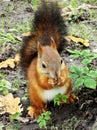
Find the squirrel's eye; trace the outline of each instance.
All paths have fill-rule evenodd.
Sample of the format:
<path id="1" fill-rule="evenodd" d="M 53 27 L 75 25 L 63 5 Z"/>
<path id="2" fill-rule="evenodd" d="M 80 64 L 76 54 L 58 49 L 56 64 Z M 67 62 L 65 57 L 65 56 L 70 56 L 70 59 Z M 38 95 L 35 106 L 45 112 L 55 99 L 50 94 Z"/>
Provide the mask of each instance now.
<path id="1" fill-rule="evenodd" d="M 62 65 L 63 61 L 61 58 L 61 63 Z"/>
<path id="2" fill-rule="evenodd" d="M 42 66 L 45 70 L 46 66 L 45 63 L 42 63 Z"/>

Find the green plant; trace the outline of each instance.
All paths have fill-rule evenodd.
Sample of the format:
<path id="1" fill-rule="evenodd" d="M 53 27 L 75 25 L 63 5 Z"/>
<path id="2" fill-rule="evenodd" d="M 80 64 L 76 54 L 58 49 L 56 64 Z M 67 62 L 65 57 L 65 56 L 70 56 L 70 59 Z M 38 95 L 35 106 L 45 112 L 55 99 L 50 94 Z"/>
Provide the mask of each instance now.
<path id="1" fill-rule="evenodd" d="M 15 91 L 16 91 L 20 88 L 19 87 L 24 85 L 28 83 L 26 82 L 28 81 L 19 79 L 18 78 L 17 76 L 16 78 L 13 82 L 13 86 L 12 90 Z"/>
<path id="2" fill-rule="evenodd" d="M 20 130 L 21 126 L 20 122 L 18 121 L 15 121 L 5 124 L 3 128 L 7 130 Z M 1 128 L 0 130 L 2 130 Z"/>
<path id="3" fill-rule="evenodd" d="M 66 103 L 68 96 L 67 95 L 63 95 L 59 93 L 60 94 L 57 94 L 54 98 L 54 105 L 56 105 L 60 106 L 61 102 L 62 102 Z"/>
<path id="4" fill-rule="evenodd" d="M 40 128 L 44 128 L 42 127 L 47 128 L 47 122 L 50 121 L 51 121 L 51 112 L 49 111 L 47 111 L 38 116 L 37 123 L 38 123 Z"/>
<path id="5" fill-rule="evenodd" d="M 22 35 L 20 34 L 25 33 L 31 31 L 30 28 L 31 30 L 29 22 L 30 24 L 30 21 L 32 25 L 32 21 L 33 15 L 32 17 L 28 19 L 24 19 L 23 22 L 24 23 L 20 25 L 18 22 L 16 25 L 16 27 L 18 31 L 18 35 Z M 26 22 L 26 27 L 25 25 Z"/>
<path id="6" fill-rule="evenodd" d="M 0 79 L 4 79 L 5 77 L 5 75 L 1 69 L 0 71 Z"/>
<path id="7" fill-rule="evenodd" d="M 72 54 L 71 57 L 76 58 L 81 58 L 82 61 L 80 62 L 84 65 L 83 66 L 82 68 L 76 66 L 72 66 L 70 69 L 71 72 L 70 77 L 75 80 L 74 85 L 77 89 L 78 88 L 83 85 L 88 88 L 95 89 L 96 89 L 97 81 L 96 83 L 97 75 L 97 71 L 89 68 L 88 66 L 92 61 L 93 59 L 97 58 L 97 54 L 95 54 L 91 52 L 89 51 L 91 50 L 81 50 L 83 51 L 73 50 L 68 49 L 66 50 Z"/>
<path id="8" fill-rule="evenodd" d="M 74 87 L 78 88 L 83 85 L 85 85 L 87 88 L 96 89 L 96 83 L 97 75 L 97 71 L 91 70 L 86 66 L 87 67 L 80 68 L 76 66 L 72 66 L 70 69 L 71 72 L 70 77 L 75 80 L 74 85 Z"/>
<path id="9" fill-rule="evenodd" d="M 1 90 L 4 95 L 8 94 L 8 93 L 11 88 L 11 83 L 8 81 L 4 79 L 0 80 L 0 92 Z"/>
<path id="10" fill-rule="evenodd" d="M 32 0 L 33 5 L 33 9 L 36 10 L 37 10 L 37 5 L 38 7 L 39 0 Z"/>
<path id="11" fill-rule="evenodd" d="M 0 42 L 6 43 L 9 42 L 16 43 L 18 41 L 14 38 L 14 34 L 10 33 L 1 32 L 0 35 Z"/>
<path id="12" fill-rule="evenodd" d="M 82 64 L 85 65 L 86 65 L 92 62 L 93 59 L 97 58 L 97 54 L 95 54 L 91 52 L 89 51 L 91 50 L 81 50 L 83 51 L 73 50 L 68 49 L 66 50 L 72 54 L 71 57 L 74 58 L 82 58 Z"/>
<path id="13" fill-rule="evenodd" d="M 17 79 L 15 79 L 14 82 L 14 89 L 17 90 L 19 88 L 20 84 L 19 80 Z"/>
<path id="14" fill-rule="evenodd" d="M 73 9 L 73 14 L 76 14 L 77 11 L 76 10 L 78 5 L 78 1 L 77 0 L 73 0 L 71 4 L 71 6 Z"/>
<path id="15" fill-rule="evenodd" d="M 10 117 L 10 121 L 13 122 L 15 120 L 19 120 L 19 119 L 21 115 L 21 113 L 14 113 L 16 114 L 12 114 L 8 117 Z"/>

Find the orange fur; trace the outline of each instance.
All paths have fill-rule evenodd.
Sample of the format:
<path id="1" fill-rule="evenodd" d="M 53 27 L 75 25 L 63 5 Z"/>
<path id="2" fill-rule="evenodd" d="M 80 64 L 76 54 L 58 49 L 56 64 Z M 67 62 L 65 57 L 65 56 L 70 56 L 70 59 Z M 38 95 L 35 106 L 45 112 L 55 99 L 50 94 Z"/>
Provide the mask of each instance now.
<path id="1" fill-rule="evenodd" d="M 43 1 L 41 5 L 36 12 L 34 17 L 33 24 L 33 28 L 31 33 L 25 36 L 23 41 L 24 43 L 21 49 L 21 62 L 27 76 L 29 89 L 29 96 L 31 104 L 30 115 L 36 118 L 43 112 L 46 110 L 47 102 L 53 100 L 54 96 L 60 93 L 64 95 L 65 94 L 69 96 L 72 90 L 72 84 L 71 79 L 68 78 L 69 73 L 67 68 L 62 59 L 59 53 L 65 49 L 66 41 L 63 37 L 67 35 L 67 28 L 61 15 L 61 11 L 56 2 L 45 2 Z"/>
<path id="2" fill-rule="evenodd" d="M 66 66 L 64 65 L 63 69 L 61 71 L 60 77 L 58 77 L 58 81 L 57 84 L 56 83 L 54 79 L 48 77 L 44 74 L 41 74 L 39 70 L 41 70 L 38 65 L 38 64 L 41 65 L 38 62 L 38 58 L 34 58 L 29 67 L 27 71 L 27 75 L 29 88 L 29 95 L 32 108 L 30 111 L 30 115 L 34 117 L 35 118 L 39 117 L 37 116 L 39 115 L 46 110 L 46 108 L 47 102 L 45 102 L 44 95 L 44 90 L 52 90 L 57 85 L 58 85 L 59 89 L 60 88 L 65 85 L 66 85 L 66 90 L 64 94 L 68 95 L 70 94 L 72 90 L 72 86 L 71 81 L 68 77 L 68 70 Z M 54 84 L 50 84 L 49 81 L 53 83 Z M 49 60 L 49 63 L 52 62 L 52 58 L 50 62 Z M 54 58 L 52 54 L 52 51 L 51 54 L 53 58 Z M 43 53 L 45 52 L 40 52 Z M 51 51 L 50 49 L 49 51 Z"/>

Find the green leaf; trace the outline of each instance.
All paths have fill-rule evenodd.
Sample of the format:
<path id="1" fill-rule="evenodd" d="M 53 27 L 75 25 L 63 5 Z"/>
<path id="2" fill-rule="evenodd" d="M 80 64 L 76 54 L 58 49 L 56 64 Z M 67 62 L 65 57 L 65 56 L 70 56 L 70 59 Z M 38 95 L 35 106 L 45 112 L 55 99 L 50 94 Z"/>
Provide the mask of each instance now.
<path id="1" fill-rule="evenodd" d="M 59 99 L 54 99 L 54 105 L 56 105 L 60 106 L 60 102 Z"/>
<path id="2" fill-rule="evenodd" d="M 4 87 L 10 89 L 11 89 L 11 83 L 8 81 L 4 79 L 3 79 L 1 80 L 0 81 L 0 89 L 1 87 L 4 88 Z"/>
<path id="3" fill-rule="evenodd" d="M 45 115 L 45 120 L 47 121 L 51 119 L 50 116 L 51 115 L 47 115 L 46 117 Z"/>
<path id="4" fill-rule="evenodd" d="M 89 68 L 87 66 L 83 68 L 82 71 L 82 72 L 86 74 L 89 73 Z"/>
<path id="5" fill-rule="evenodd" d="M 43 118 L 43 112 L 42 114 L 38 116 L 37 123 L 41 122 L 41 121 Z"/>
<path id="6" fill-rule="evenodd" d="M 95 78 L 97 78 L 97 71 L 95 71 L 91 70 L 88 74 L 88 76 Z"/>
<path id="7" fill-rule="evenodd" d="M 72 50 L 68 49 L 66 50 L 72 54 L 80 54 L 80 52 L 76 50 Z"/>
<path id="8" fill-rule="evenodd" d="M 16 113 L 11 115 L 10 116 L 10 121 L 11 121 L 15 120 L 13 119 L 18 120 L 21 114 L 22 113 Z"/>
<path id="9" fill-rule="evenodd" d="M 82 84 L 83 86 L 84 80 L 83 78 L 79 78 L 75 81 L 74 85 L 76 88 L 80 87 Z"/>
<path id="10" fill-rule="evenodd" d="M 62 95 L 60 93 L 58 94 L 54 97 L 54 105 L 58 105 L 59 107 L 61 98 Z"/>
<path id="11" fill-rule="evenodd" d="M 62 97 L 62 101 L 65 103 L 66 103 L 68 96 L 67 95 L 63 95 Z"/>
<path id="12" fill-rule="evenodd" d="M 90 55 L 90 50 L 83 50 L 81 53 L 81 55 L 85 57 Z"/>
<path id="13" fill-rule="evenodd" d="M 82 64 L 86 65 L 90 63 L 91 63 L 92 60 L 90 59 L 83 59 L 82 62 Z"/>
<path id="14" fill-rule="evenodd" d="M 8 94 L 8 89 L 6 88 L 3 89 L 3 94 L 6 95 Z"/>
<path id="15" fill-rule="evenodd" d="M 96 81 L 95 80 L 88 77 L 88 79 L 87 77 L 84 81 L 84 84 L 87 88 L 96 89 Z"/>
<path id="16" fill-rule="evenodd" d="M 71 73 L 69 77 L 73 79 L 75 79 L 79 76 L 77 74 L 73 73 L 72 75 Z"/>
<path id="17" fill-rule="evenodd" d="M 45 127 L 46 127 L 46 122 L 47 121 L 43 120 L 39 123 L 40 128 Z"/>
<path id="18" fill-rule="evenodd" d="M 77 58 L 81 56 L 79 54 L 75 54 L 70 56 L 73 58 Z"/>
<path id="19" fill-rule="evenodd" d="M 73 55 L 71 55 L 72 58 L 76 58 L 80 57 L 80 52 L 76 50 L 72 50 L 68 49 L 66 50 Z"/>
<path id="20" fill-rule="evenodd" d="M 37 123 L 38 123 L 40 128 L 45 127 L 46 127 L 46 125 L 47 121 L 51 120 L 51 116 L 50 118 L 51 112 L 49 111 L 47 111 L 38 116 Z"/>
<path id="21" fill-rule="evenodd" d="M 70 71 L 77 74 L 78 75 L 80 75 L 82 73 L 82 69 L 76 66 L 72 66 L 70 69 Z"/>

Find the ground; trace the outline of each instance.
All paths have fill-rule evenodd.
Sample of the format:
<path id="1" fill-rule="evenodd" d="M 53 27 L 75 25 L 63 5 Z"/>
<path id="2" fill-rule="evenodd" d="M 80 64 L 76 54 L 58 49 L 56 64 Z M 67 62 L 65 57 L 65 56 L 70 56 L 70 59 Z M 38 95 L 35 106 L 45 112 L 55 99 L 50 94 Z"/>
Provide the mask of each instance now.
<path id="1" fill-rule="evenodd" d="M 89 89 L 82 86 L 82 89 L 78 91 L 74 90 L 79 99 L 73 103 L 68 104 L 64 104 L 60 106 L 54 106 L 52 102 L 48 104 L 48 110 L 50 110 L 52 114 L 51 115 L 51 122 L 47 125 L 48 129 L 57 130 L 97 130 L 97 90 Z M 22 43 L 21 41 L 17 40 L 15 40 L 18 38 L 25 32 L 29 31 L 30 26 L 30 22 L 33 17 L 34 12 L 33 9 L 33 4 L 29 3 L 31 1 L 15 0 L 11 1 L 11 0 L 7 1 L 7 0 L 3 1 L 3 0 L 0 3 L 0 52 L 0 62 L 10 57 L 14 57 L 16 53 L 18 53 L 21 47 Z M 0 123 L 2 126 L 1 130 L 38 130 L 40 129 L 37 123 L 27 115 L 27 106 L 29 106 L 29 102 L 27 90 L 27 84 L 26 79 L 24 76 L 23 71 L 19 65 L 18 67 L 17 67 L 13 69 L 8 68 L 0 70 L 0 80 L 5 79 L 10 82 L 12 86 L 11 90 L 8 92 L 12 92 L 15 97 L 20 97 L 24 108 L 24 110 L 22 114 L 22 117 L 29 119 L 29 121 L 25 123 L 14 121 L 15 122 L 10 122 L 8 114 L 0 115 Z M 96 9 L 92 9 L 87 11 L 87 14 L 89 14 L 89 16 L 85 15 L 83 20 L 80 18 L 76 18 L 68 20 L 67 21 L 67 25 L 69 29 L 69 34 L 72 35 L 83 38 L 84 39 L 88 39 L 91 45 L 87 48 L 82 45 L 83 44 L 75 43 L 68 43 L 67 49 L 68 48 L 73 50 L 76 49 L 81 50 L 86 49 L 90 49 L 93 53 L 97 53 L 97 18 Z M 68 66 L 68 68 L 72 66 L 72 65 L 81 66 L 81 60 L 80 58 L 76 59 L 71 58 L 69 53 L 65 50 L 64 59 L 65 61 Z M 91 66 L 92 67 L 96 69 L 97 69 L 97 59 L 95 59 Z M 14 39 L 14 40 L 7 35 L 8 33 L 15 37 L 16 39 Z M 97 5 L 96 1 L 92 0 L 91 5 Z M 89 1 L 87 0 L 83 0 L 82 3 L 77 3 L 80 5 L 85 2 L 89 3 Z M 71 3 L 66 3 L 66 5 L 70 4 Z M 1 96 L 3 92 L 0 92 Z"/>

